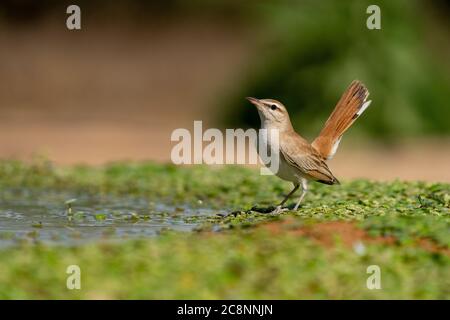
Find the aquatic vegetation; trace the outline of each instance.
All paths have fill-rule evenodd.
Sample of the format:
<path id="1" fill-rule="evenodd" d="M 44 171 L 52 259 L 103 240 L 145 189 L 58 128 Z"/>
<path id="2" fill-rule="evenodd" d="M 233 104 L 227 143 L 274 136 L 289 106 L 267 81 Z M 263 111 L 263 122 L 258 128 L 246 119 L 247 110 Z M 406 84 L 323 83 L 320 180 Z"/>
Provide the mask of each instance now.
<path id="1" fill-rule="evenodd" d="M 55 167 L 46 162 L 30 164 L 9 161 L 0 163 L 0 243 L 6 244 L 0 250 L 0 298 L 293 298 L 449 298 L 450 185 L 445 183 L 406 182 L 396 181 L 383 183 L 364 180 L 343 181 L 341 186 L 331 187 L 313 184 L 300 210 L 276 216 L 264 213 L 289 190 L 290 185 L 270 176 L 259 176 L 256 170 L 239 167 L 180 167 L 150 163 L 117 163 L 101 167 Z M 65 286 L 67 265 L 78 264 L 83 273 L 82 290 L 68 290 Z M 367 267 L 371 265 L 378 265 L 382 271 L 382 290 L 370 290 L 366 288 Z M 96 236 L 88 236 L 87 230 L 92 230 Z"/>

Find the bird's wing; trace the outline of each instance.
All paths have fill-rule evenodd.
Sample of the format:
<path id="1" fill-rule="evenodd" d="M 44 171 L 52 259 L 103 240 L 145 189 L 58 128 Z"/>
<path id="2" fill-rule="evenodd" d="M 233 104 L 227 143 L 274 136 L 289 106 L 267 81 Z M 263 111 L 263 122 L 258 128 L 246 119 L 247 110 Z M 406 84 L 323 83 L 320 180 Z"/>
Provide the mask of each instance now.
<path id="1" fill-rule="evenodd" d="M 327 184 L 337 184 L 339 182 L 333 175 L 327 165 L 322 159 L 319 153 L 304 139 L 294 132 L 284 133 L 280 139 L 280 148 L 281 154 L 288 163 L 293 166 L 312 179 Z"/>

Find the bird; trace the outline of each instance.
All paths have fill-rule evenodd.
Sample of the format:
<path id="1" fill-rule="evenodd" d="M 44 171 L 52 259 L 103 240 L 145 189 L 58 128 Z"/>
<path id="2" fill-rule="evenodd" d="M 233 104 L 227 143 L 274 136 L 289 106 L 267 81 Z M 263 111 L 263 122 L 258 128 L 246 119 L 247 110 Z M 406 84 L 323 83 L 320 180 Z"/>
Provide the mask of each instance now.
<path id="1" fill-rule="evenodd" d="M 279 101 L 272 99 L 259 99 L 251 97 L 246 97 L 257 109 L 261 122 L 261 129 L 278 130 L 278 140 L 276 147 L 279 151 L 279 166 L 275 173 L 279 178 L 293 183 L 294 188 L 271 213 L 276 214 L 289 210 L 282 207 L 290 197 L 301 187 L 302 192 L 293 210 L 297 211 L 307 192 L 309 180 L 329 185 L 340 184 L 339 180 L 335 177 L 327 165 L 327 161 L 333 158 L 337 150 L 342 137 L 345 132 L 368 107 L 372 100 L 367 100 L 369 92 L 365 85 L 358 80 L 354 80 L 344 92 L 317 137 L 310 143 L 296 132 L 293 127 L 286 107 Z M 265 140 L 270 148 L 270 140 Z"/>

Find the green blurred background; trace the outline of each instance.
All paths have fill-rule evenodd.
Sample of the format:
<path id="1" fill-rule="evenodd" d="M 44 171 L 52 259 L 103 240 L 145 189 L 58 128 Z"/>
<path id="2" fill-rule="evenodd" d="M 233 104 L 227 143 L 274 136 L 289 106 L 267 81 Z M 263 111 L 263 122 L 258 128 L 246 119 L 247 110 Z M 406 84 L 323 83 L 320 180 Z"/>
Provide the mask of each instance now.
<path id="1" fill-rule="evenodd" d="M 326 1 L 279 1 L 259 6 L 255 13 L 266 31 L 262 36 L 264 44 L 260 49 L 260 54 L 253 70 L 230 100 L 230 107 L 238 104 L 242 96 L 250 92 L 258 97 L 274 97 L 284 102 L 290 109 L 295 123 L 308 132 L 315 132 L 352 79 L 361 79 L 370 89 L 373 104 L 369 114 L 357 128 L 372 138 L 385 139 L 415 135 L 444 135 L 450 132 L 450 123 L 449 34 L 449 22 L 444 13 L 450 13 L 444 3 L 427 1 Z M 377 4 L 381 9 L 382 30 L 370 30 L 364 27 L 368 16 L 363 13 L 370 4 Z M 255 117 L 245 117 L 248 113 L 242 112 L 243 107 L 232 111 L 229 119 L 244 117 L 246 122 L 254 124 Z"/>

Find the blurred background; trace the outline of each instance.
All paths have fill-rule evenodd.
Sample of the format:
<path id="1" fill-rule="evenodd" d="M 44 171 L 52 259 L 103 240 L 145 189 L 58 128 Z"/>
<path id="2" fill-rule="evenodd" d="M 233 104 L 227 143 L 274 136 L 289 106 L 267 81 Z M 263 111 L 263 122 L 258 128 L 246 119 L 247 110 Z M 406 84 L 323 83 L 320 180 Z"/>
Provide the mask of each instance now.
<path id="1" fill-rule="evenodd" d="M 319 131 L 342 93 L 353 79 L 364 81 L 371 93 L 372 105 L 346 134 L 336 156 L 330 164 L 335 175 L 345 179 L 361 177 L 383 180 L 399 178 L 409 180 L 450 181 L 450 41 L 449 3 L 445 1 L 392 0 L 388 1 L 277 0 L 171 0 L 159 1 L 125 0 L 113 1 L 3 0 L 0 5 L 0 158 L 29 160 L 37 156 L 44 156 L 58 164 L 98 164 L 121 160 L 141 160 L 170 161 L 170 134 L 176 127 L 192 129 L 194 120 L 204 120 L 204 127 L 235 128 L 259 127 L 259 119 L 256 111 L 243 97 L 276 98 L 288 107 L 295 128 L 311 141 Z M 66 28 L 66 9 L 72 3 L 81 7 L 81 31 L 71 31 Z M 368 30 L 366 7 L 376 3 L 381 9 L 381 30 Z"/>

